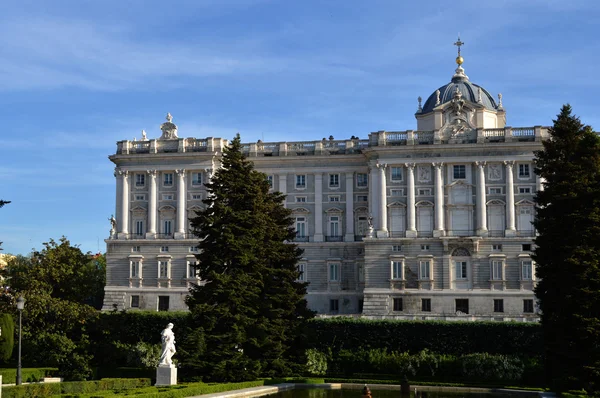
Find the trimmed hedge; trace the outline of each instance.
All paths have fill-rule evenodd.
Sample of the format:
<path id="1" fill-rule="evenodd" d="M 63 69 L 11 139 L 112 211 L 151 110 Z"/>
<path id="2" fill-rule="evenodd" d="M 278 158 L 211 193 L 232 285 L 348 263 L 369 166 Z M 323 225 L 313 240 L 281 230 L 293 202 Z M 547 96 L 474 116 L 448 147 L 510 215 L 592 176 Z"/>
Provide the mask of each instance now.
<path id="1" fill-rule="evenodd" d="M 57 368 L 22 368 L 22 382 L 36 382 L 40 380 L 44 377 L 50 375 L 56 374 L 58 370 Z M 0 375 L 2 375 L 2 384 L 16 384 L 16 368 L 0 368 Z"/>
<path id="2" fill-rule="evenodd" d="M 415 353 L 425 349 L 436 353 L 456 355 L 479 353 L 514 355 L 528 355 L 539 356 L 543 352 L 542 327 L 537 323 L 497 322 L 460 322 L 426 321 L 369 320 L 353 318 L 336 317 L 325 319 L 313 319 L 308 323 L 306 333 L 306 348 L 314 348 L 326 353 L 330 350 L 336 352 L 343 349 L 351 350 L 379 348 L 393 351 Z"/>
<path id="3" fill-rule="evenodd" d="M 9 386 L 3 387 L 2 394 L 4 398 L 19 398 L 42 397 L 65 394 L 72 395 L 95 393 L 99 391 L 106 391 L 134 389 L 146 387 L 150 386 L 150 379 L 104 379 L 97 381 L 71 382 L 57 383 L 43 383 L 29 384 L 17 386 Z"/>

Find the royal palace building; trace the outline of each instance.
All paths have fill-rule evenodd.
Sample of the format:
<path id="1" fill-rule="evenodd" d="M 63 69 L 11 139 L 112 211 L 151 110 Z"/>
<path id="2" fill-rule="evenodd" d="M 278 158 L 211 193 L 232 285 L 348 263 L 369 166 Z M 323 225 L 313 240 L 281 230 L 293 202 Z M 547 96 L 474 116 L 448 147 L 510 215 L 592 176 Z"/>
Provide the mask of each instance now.
<path id="1" fill-rule="evenodd" d="M 242 149 L 258 170 L 267 175 L 273 189 L 286 194 L 285 206 L 292 210 L 296 231 L 296 243 L 305 251 L 299 266 L 302 280 L 309 282 L 307 298 L 309 306 L 321 314 L 358 314 L 373 318 L 537 321 L 538 317 L 533 290 L 536 284 L 535 265 L 531 258 L 535 231 L 532 224 L 535 208 L 533 197 L 542 184 L 534 173 L 533 155 L 547 135 L 547 129 L 541 126 L 509 128 L 500 94 L 497 102 L 487 90 L 471 82 L 463 69 L 460 51 L 452 81 L 434 91 L 423 104 L 420 98 L 416 117 L 417 130 L 372 132 L 365 139 L 277 142 L 246 143 Z M 148 139 L 144 132 L 140 140 L 117 142 L 117 152 L 109 158 L 116 166 L 116 216 L 107 246 L 107 280 L 104 309 L 187 310 L 184 300 L 190 285 L 200 283 L 193 268 L 198 241 L 190 232 L 190 221 L 208 194 L 204 185 L 217 167 L 227 140 L 219 138 L 181 138 L 169 114 L 158 139 Z"/>

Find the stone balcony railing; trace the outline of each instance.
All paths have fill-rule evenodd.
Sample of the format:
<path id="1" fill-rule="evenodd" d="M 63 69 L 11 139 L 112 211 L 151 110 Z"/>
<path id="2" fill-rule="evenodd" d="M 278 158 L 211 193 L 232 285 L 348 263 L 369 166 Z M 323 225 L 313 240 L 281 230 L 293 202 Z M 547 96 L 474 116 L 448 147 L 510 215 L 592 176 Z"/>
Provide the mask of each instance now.
<path id="1" fill-rule="evenodd" d="M 425 145 L 455 143 L 474 143 L 515 142 L 540 141 L 548 136 L 547 132 L 548 128 L 539 126 L 521 128 L 511 127 L 488 129 L 476 129 L 476 135 L 462 140 L 458 139 L 447 139 L 443 138 L 439 130 L 429 131 L 412 131 L 414 130 L 392 132 L 382 131 L 371 133 L 369 137 L 369 146 L 391 146 L 414 145 Z"/>
<path id="2" fill-rule="evenodd" d="M 249 157 L 264 156 L 292 156 L 352 154 L 361 153 L 363 149 L 370 147 L 433 145 L 453 143 L 478 144 L 504 142 L 538 142 L 548 137 L 548 128 L 539 126 L 521 128 L 511 127 L 488 129 L 476 129 L 476 136 L 473 132 L 470 137 L 462 140 L 454 139 L 444 139 L 439 130 L 429 131 L 380 131 L 369 134 L 369 139 L 329 140 L 285 142 L 262 142 L 242 144 L 242 151 Z M 117 141 L 117 154 L 179 153 L 192 152 L 209 152 L 222 151 L 229 141 L 224 139 L 208 137 L 209 138 L 183 138 L 168 140 L 155 139 L 144 141 Z"/>

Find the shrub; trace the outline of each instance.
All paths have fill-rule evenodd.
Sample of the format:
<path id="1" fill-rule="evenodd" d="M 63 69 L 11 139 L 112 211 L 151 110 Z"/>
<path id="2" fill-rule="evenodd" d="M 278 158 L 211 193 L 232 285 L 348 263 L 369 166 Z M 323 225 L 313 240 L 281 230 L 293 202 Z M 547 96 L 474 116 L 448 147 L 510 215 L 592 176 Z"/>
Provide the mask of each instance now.
<path id="1" fill-rule="evenodd" d="M 493 355 L 486 353 L 480 353 L 478 354 L 471 354 L 460 357 L 459 361 L 462 369 L 462 376 L 467 380 L 487 380 L 518 381 L 522 379 L 524 368 L 522 361 L 515 357 L 510 357 L 503 355 Z"/>
<path id="2" fill-rule="evenodd" d="M 6 363 L 11 358 L 14 346 L 14 324 L 12 316 L 10 314 L 2 313 L 0 316 L 0 326 L 1 330 L 0 343 L 0 360 Z"/>
<path id="3" fill-rule="evenodd" d="M 308 349 L 306 352 L 307 362 L 306 366 L 309 374 L 314 375 L 325 375 L 327 371 L 327 356 L 323 353 L 315 349 Z"/>

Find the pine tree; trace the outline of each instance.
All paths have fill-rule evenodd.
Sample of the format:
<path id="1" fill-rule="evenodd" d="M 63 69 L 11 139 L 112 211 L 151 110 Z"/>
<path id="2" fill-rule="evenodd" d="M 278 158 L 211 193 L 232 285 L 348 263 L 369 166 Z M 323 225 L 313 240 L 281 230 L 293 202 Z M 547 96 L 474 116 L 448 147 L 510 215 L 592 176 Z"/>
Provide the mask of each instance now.
<path id="1" fill-rule="evenodd" d="M 540 280 L 535 291 L 540 304 L 546 360 L 546 372 L 549 383 L 559 390 L 584 388 L 589 391 L 600 391 L 600 137 L 571 114 L 571 107 L 565 104 L 549 132 L 551 139 L 543 143 L 543 150 L 536 153 L 536 172 L 544 181 L 544 189 L 536 194 L 537 212 L 534 224 L 538 232 L 534 257 L 537 276 Z"/>
<path id="2" fill-rule="evenodd" d="M 198 212 L 192 223 L 196 236 L 200 238 L 197 271 L 203 283 L 191 289 L 187 302 L 196 325 L 202 330 L 203 337 L 196 336 L 196 347 L 202 347 L 196 358 L 190 358 L 184 365 L 204 372 L 206 377 L 213 380 L 252 380 L 260 375 L 282 375 L 291 372 L 298 357 L 295 343 L 306 320 L 315 314 L 306 308 L 306 283 L 298 282 L 297 263 L 303 251 L 291 243 L 295 235 L 292 225 L 291 212 L 283 206 L 284 195 L 279 192 L 271 192 L 266 175 L 255 170 L 253 164 L 242 155 L 239 134 L 224 151 L 221 168 L 216 171 L 210 182 L 206 184 L 209 195 L 204 202 L 207 208 Z"/>

